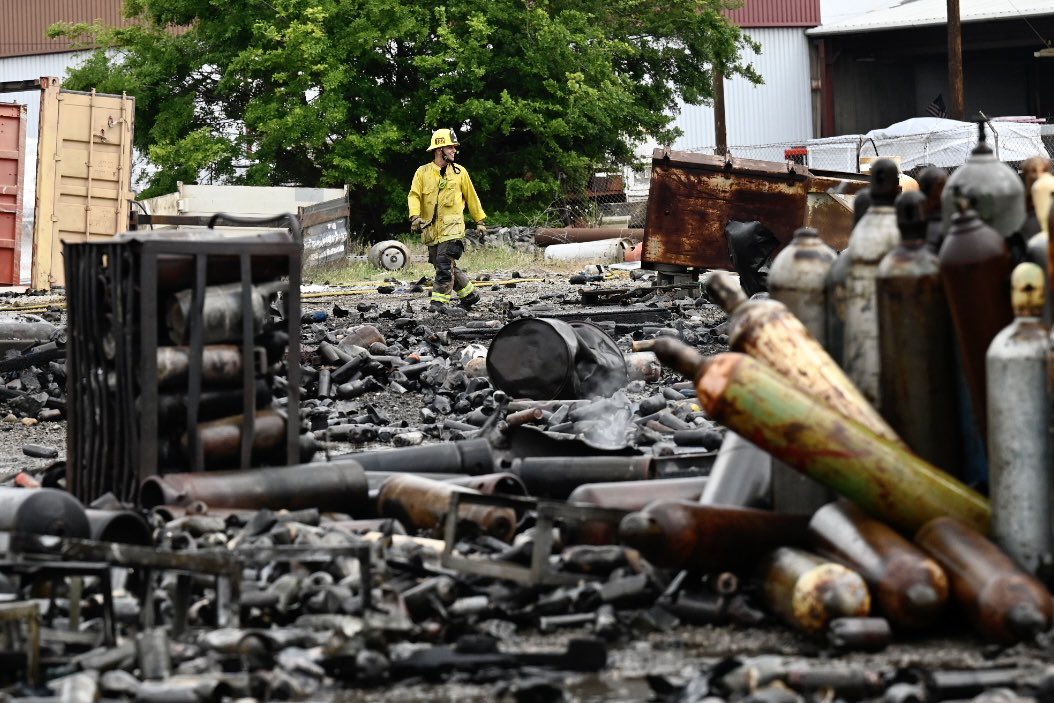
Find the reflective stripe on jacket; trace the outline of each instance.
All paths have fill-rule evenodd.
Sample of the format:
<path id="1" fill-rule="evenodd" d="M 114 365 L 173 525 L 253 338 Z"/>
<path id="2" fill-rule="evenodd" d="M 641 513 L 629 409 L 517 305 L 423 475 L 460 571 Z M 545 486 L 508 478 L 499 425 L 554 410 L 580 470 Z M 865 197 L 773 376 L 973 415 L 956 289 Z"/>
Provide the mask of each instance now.
<path id="1" fill-rule="evenodd" d="M 456 172 L 453 164 L 447 165 L 445 178 L 441 176 L 440 169 L 433 161 L 418 168 L 414 175 L 408 197 L 409 218 L 420 217 L 423 222 L 422 241 L 429 245 L 464 237 L 466 231 L 464 213 L 466 205 L 472 218 L 477 224 L 487 218 L 466 168 L 458 164 Z M 445 185 L 440 186 L 445 179 Z"/>

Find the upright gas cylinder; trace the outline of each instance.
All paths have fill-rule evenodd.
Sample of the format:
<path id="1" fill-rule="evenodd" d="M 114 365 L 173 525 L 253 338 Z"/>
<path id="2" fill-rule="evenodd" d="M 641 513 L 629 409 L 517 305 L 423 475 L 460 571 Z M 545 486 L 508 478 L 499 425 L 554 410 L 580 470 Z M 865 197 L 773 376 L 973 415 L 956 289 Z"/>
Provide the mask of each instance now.
<path id="1" fill-rule="evenodd" d="M 914 531 L 931 518 L 949 514 L 985 533 L 989 530 L 990 508 L 985 497 L 907 451 L 902 445 L 879 436 L 789 383 L 785 377 L 747 355 L 729 352 L 707 358 L 688 345 L 669 338 L 654 339 L 653 350 L 664 364 L 693 379 L 699 400 L 709 416 L 804 473 L 849 498 L 871 514 L 904 531 Z"/>
<path id="2" fill-rule="evenodd" d="M 920 190 L 926 197 L 924 207 L 925 217 L 927 222 L 926 233 L 926 244 L 934 254 L 938 254 L 945 236 L 945 229 L 942 219 L 942 194 L 948 178 L 947 171 L 939 167 L 931 166 L 924 169 L 919 175 L 918 179 Z"/>
<path id="3" fill-rule="evenodd" d="M 847 280 L 850 260 L 848 249 L 844 249 L 831 266 L 825 279 L 826 301 L 826 338 L 825 346 L 830 356 L 844 369 L 844 334 L 847 300 Z M 863 188 L 855 194 L 853 204 L 854 228 L 871 205 L 870 188 Z"/>
<path id="4" fill-rule="evenodd" d="M 796 317 L 784 304 L 772 299 L 749 299 L 729 274 L 719 271 L 711 274 L 706 283 L 707 292 L 730 316 L 727 332 L 730 349 L 748 354 L 758 359 L 805 392 L 815 397 L 846 417 L 860 423 L 879 435 L 900 443 L 898 436 Z M 634 349 L 647 345 L 635 344 Z"/>
<path id="5" fill-rule="evenodd" d="M 870 614 L 871 599 L 868 587 L 860 575 L 848 568 L 801 549 L 782 547 L 765 556 L 757 570 L 763 585 L 762 592 L 766 602 L 773 611 L 787 622 L 811 634 L 819 634 L 825 631 L 830 621 L 842 617 L 861 617 Z"/>
<path id="6" fill-rule="evenodd" d="M 858 507 L 847 501 L 837 501 L 826 505 L 815 513 L 810 522 L 810 530 L 817 553 L 841 562 L 861 575 L 870 588 L 875 607 L 898 629 L 920 630 L 931 626 L 943 612 L 949 596 L 949 586 L 947 576 L 939 565 L 917 547 L 885 524 L 866 515 Z"/>
<path id="7" fill-rule="evenodd" d="M 948 179 L 942 195 L 942 214 L 945 230 L 949 228 L 960 209 L 957 200 L 965 196 L 970 199 L 980 218 L 1005 238 L 1017 233 L 1026 219 L 1024 188 L 1021 178 L 1007 165 L 997 158 L 987 143 L 984 120 L 978 120 L 978 142 L 965 162 Z"/>
<path id="8" fill-rule="evenodd" d="M 961 202 L 963 210 L 954 217 L 939 256 L 942 283 L 951 313 L 960 357 L 973 412 L 982 440 L 987 434 L 986 352 L 993 338 L 1013 320 L 1009 284 L 1011 261 L 1005 240 L 999 232 L 982 222 L 976 211 L 967 208 L 967 203 Z"/>
<path id="9" fill-rule="evenodd" d="M 814 338 L 822 345 L 826 346 L 826 293 L 825 282 L 830 268 L 837 257 L 837 253 L 821 239 L 817 231 L 811 228 L 801 228 L 795 231 L 792 241 L 774 258 L 768 277 L 769 292 L 772 298 L 784 304 L 799 319 Z"/>
<path id="10" fill-rule="evenodd" d="M 1014 269 L 1011 280 L 1015 320 L 995 337 L 987 351 L 989 488 L 992 505 L 992 535 L 995 541 L 1026 570 L 1034 573 L 1043 558 L 1051 553 L 1050 475 L 1053 468 L 1049 434 L 1051 414 L 1047 391 L 1048 375 L 1048 329 L 1041 319 L 1044 297 L 1043 271 L 1035 263 L 1022 263 Z"/>
<path id="11" fill-rule="evenodd" d="M 893 205 L 899 190 L 899 169 L 894 161 L 880 158 L 871 166 L 870 207 L 854 228 L 849 241 L 849 269 L 846 281 L 847 295 L 843 365 L 849 377 L 872 405 L 878 406 L 880 363 L 878 340 L 878 321 L 875 300 L 875 280 L 879 264 L 884 256 L 898 244 L 900 237 Z"/>
<path id="12" fill-rule="evenodd" d="M 1031 199 L 1033 206 L 1033 216 L 1038 222 L 1040 226 L 1040 231 L 1034 234 L 1028 241 L 1026 253 L 1026 259 L 1041 266 L 1046 277 L 1050 273 L 1049 250 L 1049 219 L 1051 212 L 1051 205 L 1054 200 L 1054 175 L 1049 172 L 1044 172 L 1036 177 L 1030 189 Z M 1050 323 L 1054 299 L 1054 286 L 1047 285 L 1046 289 L 1043 316 L 1045 322 Z"/>
<path id="13" fill-rule="evenodd" d="M 895 202 L 897 224 L 901 234 L 901 243 L 881 260 L 876 279 L 876 297 L 879 327 L 881 409 L 884 416 L 912 450 L 925 460 L 946 471 L 958 475 L 961 453 L 959 419 L 954 410 L 958 401 L 956 371 L 951 319 L 940 278 L 939 259 L 926 245 L 927 222 L 924 210 L 926 196 L 920 192 L 907 192 L 898 196 Z"/>
<path id="14" fill-rule="evenodd" d="M 1009 557 L 981 535 L 953 518 L 941 517 L 926 523 L 917 533 L 915 541 L 941 564 L 949 578 L 955 600 L 962 606 L 974 626 L 986 639 L 1005 644 L 1028 640 L 1051 628 L 1053 605 L 1050 593 L 1036 578 L 1020 570 Z"/>
<path id="15" fill-rule="evenodd" d="M 823 242 L 814 228 L 801 228 L 796 231 L 790 244 L 779 253 L 773 262 L 768 279 L 769 290 L 772 298 L 784 304 L 802 323 L 819 344 L 827 349 L 827 300 L 826 281 L 830 268 L 837 258 L 835 251 Z M 811 514 L 832 497 L 829 490 L 775 459 L 772 468 L 772 494 L 773 508 L 780 512 Z"/>

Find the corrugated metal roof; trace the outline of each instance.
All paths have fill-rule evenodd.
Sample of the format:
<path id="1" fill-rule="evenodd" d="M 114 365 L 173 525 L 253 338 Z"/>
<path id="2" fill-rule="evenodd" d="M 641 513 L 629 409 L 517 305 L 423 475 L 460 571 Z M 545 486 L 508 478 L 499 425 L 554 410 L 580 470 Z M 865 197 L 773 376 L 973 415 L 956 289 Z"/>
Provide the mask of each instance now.
<path id="1" fill-rule="evenodd" d="M 128 24 L 122 15 L 122 0 L 3 0 L 3 20 L 0 24 L 0 57 L 22 56 L 70 51 L 70 43 L 64 39 L 52 39 L 47 36 L 47 28 L 56 22 L 91 22 L 98 20 L 109 26 L 123 26 Z"/>
<path id="2" fill-rule="evenodd" d="M 726 15 L 732 22 L 741 27 L 748 28 L 779 27 L 813 27 L 819 25 L 821 20 L 819 0 L 744 0 L 743 7 L 726 11 Z"/>
<path id="3" fill-rule="evenodd" d="M 897 5 L 887 8 L 874 10 L 842 21 L 823 25 L 807 30 L 808 36 L 817 36 L 885 30 L 911 26 L 942 25 L 947 23 L 947 0 L 904 0 Z M 1054 15 L 1054 3 L 1049 0 L 960 0 L 960 19 L 964 23 L 1043 15 Z"/>

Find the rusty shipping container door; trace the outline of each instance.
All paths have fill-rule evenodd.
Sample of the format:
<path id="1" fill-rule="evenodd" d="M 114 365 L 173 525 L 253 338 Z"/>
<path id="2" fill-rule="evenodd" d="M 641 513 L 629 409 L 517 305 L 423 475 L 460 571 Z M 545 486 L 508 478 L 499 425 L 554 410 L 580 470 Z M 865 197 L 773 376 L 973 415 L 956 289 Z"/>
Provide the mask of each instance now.
<path id="1" fill-rule="evenodd" d="M 131 165 L 134 112 L 134 97 L 61 90 L 57 78 L 42 79 L 42 88 L 37 176 L 36 217 L 33 242 L 32 285 L 34 289 L 47 289 L 64 283 L 63 242 L 84 242 L 103 237 L 107 238 L 127 229 L 131 194 Z"/>
<path id="2" fill-rule="evenodd" d="M 26 138 L 27 106 L 18 104 L 0 104 L 0 285 L 20 285 L 21 240 L 23 203 L 22 189 L 24 178 Z"/>

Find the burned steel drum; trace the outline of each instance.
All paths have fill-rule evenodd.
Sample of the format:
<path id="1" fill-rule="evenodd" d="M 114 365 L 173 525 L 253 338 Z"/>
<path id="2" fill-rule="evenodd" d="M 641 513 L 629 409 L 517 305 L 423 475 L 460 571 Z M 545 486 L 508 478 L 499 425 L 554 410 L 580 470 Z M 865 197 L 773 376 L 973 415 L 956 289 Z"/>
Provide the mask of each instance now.
<path id="1" fill-rule="evenodd" d="M 514 397 L 540 400 L 585 398 L 610 395 L 627 384 L 628 376 L 625 359 L 613 340 L 599 327 L 587 322 L 568 322 L 546 318 L 523 318 L 511 322 L 501 329 L 492 341 L 487 356 L 488 376 L 496 387 Z"/>

